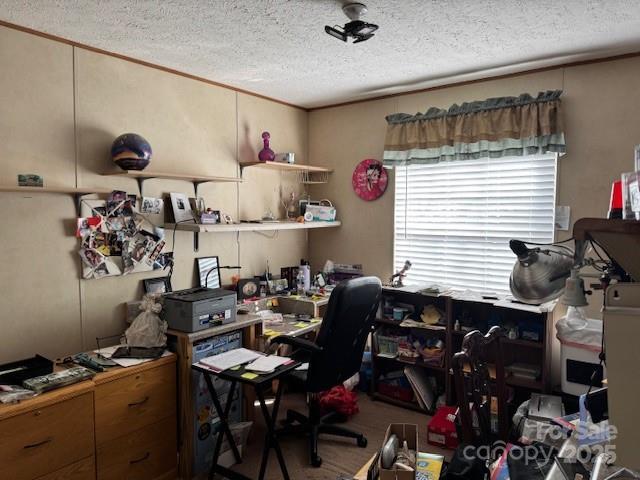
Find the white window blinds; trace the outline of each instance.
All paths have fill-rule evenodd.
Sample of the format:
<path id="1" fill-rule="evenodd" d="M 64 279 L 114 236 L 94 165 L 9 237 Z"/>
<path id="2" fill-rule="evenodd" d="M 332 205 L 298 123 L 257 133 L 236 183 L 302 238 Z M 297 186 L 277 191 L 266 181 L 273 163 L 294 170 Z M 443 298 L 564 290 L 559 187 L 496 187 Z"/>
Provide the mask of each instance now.
<path id="1" fill-rule="evenodd" d="M 426 283 L 485 292 L 508 293 L 510 273 L 516 258 L 509 248 L 509 240 L 513 238 L 540 243 L 553 242 L 556 181 L 556 154 L 547 154 L 521 157 L 485 158 L 481 159 L 395 167 L 395 233 L 394 262 L 396 269 L 400 269 L 406 260 L 413 262 L 408 277 L 409 283 Z"/>

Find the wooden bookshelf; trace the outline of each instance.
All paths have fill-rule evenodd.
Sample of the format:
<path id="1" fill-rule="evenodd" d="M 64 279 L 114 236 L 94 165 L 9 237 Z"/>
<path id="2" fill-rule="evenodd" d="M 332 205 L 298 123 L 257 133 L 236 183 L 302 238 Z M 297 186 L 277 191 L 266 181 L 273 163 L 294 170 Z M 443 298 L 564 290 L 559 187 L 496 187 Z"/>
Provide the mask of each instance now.
<path id="1" fill-rule="evenodd" d="M 426 338 L 437 337 L 445 342 L 444 364 L 441 368 L 426 364 L 420 358 L 415 364 L 403 361 L 396 358 L 380 357 L 374 349 L 372 357 L 372 378 L 370 395 L 381 401 L 395 400 L 377 391 L 378 380 L 381 374 L 402 369 L 408 364 L 423 368 L 434 376 L 445 393 L 447 404 L 452 405 L 455 401 L 455 389 L 451 372 L 451 358 L 460 350 L 463 337 L 468 331 L 454 330 L 455 319 L 466 309 L 477 323 L 496 316 L 511 324 L 519 325 L 523 322 L 541 322 L 541 341 L 502 338 L 505 366 L 518 361 L 540 367 L 540 379 L 533 380 L 510 376 L 506 380 L 506 384 L 524 396 L 533 391 L 548 393 L 551 387 L 550 370 L 553 307 L 523 309 L 518 305 L 511 306 L 506 301 L 482 302 L 459 299 L 446 295 L 421 294 L 419 290 L 408 287 L 400 289 L 383 288 L 383 303 L 386 296 L 391 299 L 393 304 L 413 305 L 416 312 L 428 305 L 433 305 L 443 312 L 445 320 L 445 326 L 436 325 L 429 328 L 403 327 L 400 322 L 384 317 L 375 319 L 376 332 L 381 330 L 414 335 Z M 486 327 L 478 326 L 477 330 L 486 331 Z M 412 404 L 402 405 L 411 408 Z"/>

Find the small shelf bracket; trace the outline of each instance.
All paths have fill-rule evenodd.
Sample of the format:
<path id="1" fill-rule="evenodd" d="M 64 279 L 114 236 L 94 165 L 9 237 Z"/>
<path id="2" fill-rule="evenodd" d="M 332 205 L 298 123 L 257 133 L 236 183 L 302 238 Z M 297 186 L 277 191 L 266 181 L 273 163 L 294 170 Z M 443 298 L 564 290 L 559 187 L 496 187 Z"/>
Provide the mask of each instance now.
<path id="1" fill-rule="evenodd" d="M 199 250 L 199 232 L 194 232 L 193 235 L 193 250 L 194 252 L 198 252 Z"/>
<path id="2" fill-rule="evenodd" d="M 85 194 L 81 193 L 75 193 L 74 195 L 73 193 L 74 203 L 76 208 L 77 218 L 81 217 L 81 211 L 82 199 Z"/>
<path id="3" fill-rule="evenodd" d="M 136 180 L 138 184 L 139 189 L 139 193 L 142 198 L 143 195 L 143 187 L 144 181 L 148 179 L 148 177 L 136 177 Z"/>
<path id="4" fill-rule="evenodd" d="M 194 190 L 194 194 L 197 199 L 198 196 L 198 188 L 201 184 L 206 183 L 208 183 L 208 181 L 197 181 L 195 180 L 191 183 L 193 183 Z"/>

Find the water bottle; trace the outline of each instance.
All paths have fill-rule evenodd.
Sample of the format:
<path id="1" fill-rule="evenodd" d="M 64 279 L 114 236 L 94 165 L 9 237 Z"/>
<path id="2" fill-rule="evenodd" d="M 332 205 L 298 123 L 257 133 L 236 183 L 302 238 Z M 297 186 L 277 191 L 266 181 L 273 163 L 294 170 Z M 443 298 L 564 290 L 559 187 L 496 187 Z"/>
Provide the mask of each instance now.
<path id="1" fill-rule="evenodd" d="M 305 294 L 304 275 L 302 268 L 301 267 L 298 271 L 297 278 L 296 276 L 297 294 L 299 295 L 303 295 Z"/>
<path id="2" fill-rule="evenodd" d="M 311 272 L 309 262 L 301 258 L 299 270 L 303 275 L 303 285 L 304 291 L 308 291 L 311 287 Z"/>

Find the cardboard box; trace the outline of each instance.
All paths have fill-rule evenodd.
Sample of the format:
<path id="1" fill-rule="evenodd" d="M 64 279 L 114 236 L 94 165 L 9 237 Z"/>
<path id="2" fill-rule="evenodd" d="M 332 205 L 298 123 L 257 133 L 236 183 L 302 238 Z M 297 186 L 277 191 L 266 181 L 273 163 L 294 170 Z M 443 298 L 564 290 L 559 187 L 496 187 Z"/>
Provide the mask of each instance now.
<path id="1" fill-rule="evenodd" d="M 381 449 L 386 444 L 390 436 L 393 434 L 397 435 L 401 448 L 406 439 L 408 446 L 408 448 L 417 454 L 418 450 L 418 427 L 414 424 L 390 424 L 387 429 Z M 379 480 L 415 480 L 416 476 L 416 471 L 391 470 L 383 469 L 381 463 L 379 465 Z"/>

